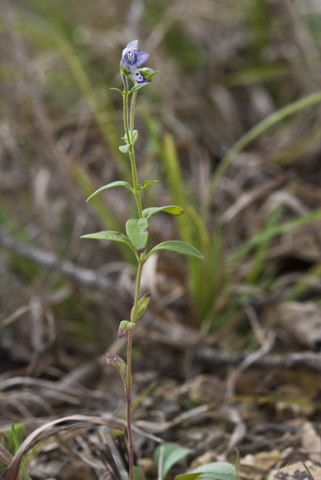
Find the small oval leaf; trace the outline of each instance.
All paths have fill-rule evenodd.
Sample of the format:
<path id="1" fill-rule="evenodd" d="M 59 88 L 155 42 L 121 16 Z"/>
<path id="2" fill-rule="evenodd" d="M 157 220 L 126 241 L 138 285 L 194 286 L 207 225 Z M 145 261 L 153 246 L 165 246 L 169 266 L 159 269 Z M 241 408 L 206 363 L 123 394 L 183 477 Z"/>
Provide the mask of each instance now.
<path id="1" fill-rule="evenodd" d="M 148 208 L 143 210 L 143 217 L 145 217 L 148 219 L 155 215 L 157 213 L 162 211 L 173 215 L 177 215 L 177 216 L 182 214 L 186 212 L 180 207 L 173 205 L 169 205 L 171 206 L 156 207 Z"/>
<path id="2" fill-rule="evenodd" d="M 133 190 L 131 186 L 128 182 L 120 181 L 116 181 L 102 187 L 97 190 L 87 198 L 86 202 L 88 202 L 94 196 L 102 191 L 112 188 L 122 186 L 128 189 L 132 192 L 133 192 Z"/>
<path id="3" fill-rule="evenodd" d="M 146 259 L 155 252 L 159 250 L 164 250 L 171 251 L 182 254 L 187 255 L 189 255 L 198 258 L 204 258 L 203 256 L 196 248 L 189 244 L 185 242 L 176 240 L 172 240 L 170 241 L 166 241 L 159 244 L 152 249 Z"/>
<path id="4" fill-rule="evenodd" d="M 137 307 L 136 315 L 135 318 L 133 318 L 134 308 L 132 308 L 131 313 L 131 321 L 134 322 L 135 322 L 143 315 L 147 308 L 149 302 L 151 298 L 151 292 L 147 293 L 139 300 Z"/>
<path id="5" fill-rule="evenodd" d="M 106 356 L 107 364 L 113 366 L 117 369 L 123 380 L 125 388 L 125 392 L 127 392 L 128 387 L 127 370 L 127 366 L 125 362 L 117 355 L 113 353 L 109 352 Z"/>
<path id="6" fill-rule="evenodd" d="M 145 180 L 141 186 L 141 189 L 148 188 L 150 184 L 155 183 L 159 183 L 159 181 L 153 180 L 147 180 L 146 182 Z"/>
<path id="7" fill-rule="evenodd" d="M 126 232 L 131 242 L 140 254 L 145 250 L 145 248 L 147 243 L 149 231 L 147 218 L 141 218 L 139 219 L 129 219 L 126 224 Z"/>
<path id="8" fill-rule="evenodd" d="M 147 80 L 149 80 L 158 73 L 159 73 L 159 71 L 155 71 L 152 69 L 146 67 L 144 68 L 139 69 L 140 74 Z"/>
<path id="9" fill-rule="evenodd" d="M 138 137 L 138 130 L 133 130 L 133 140 L 132 144 L 133 144 L 137 141 Z M 128 141 L 127 137 L 127 133 L 125 133 L 124 137 L 121 137 L 125 142 L 127 144 L 132 142 Z"/>
<path id="10" fill-rule="evenodd" d="M 133 329 L 135 325 L 135 323 L 130 322 L 126 320 L 124 320 L 120 323 L 118 333 L 118 338 L 121 338 L 126 335 L 129 331 Z"/>
<path id="11" fill-rule="evenodd" d="M 127 153 L 129 148 L 129 144 L 125 144 L 127 145 L 119 146 L 119 150 L 123 153 Z"/>

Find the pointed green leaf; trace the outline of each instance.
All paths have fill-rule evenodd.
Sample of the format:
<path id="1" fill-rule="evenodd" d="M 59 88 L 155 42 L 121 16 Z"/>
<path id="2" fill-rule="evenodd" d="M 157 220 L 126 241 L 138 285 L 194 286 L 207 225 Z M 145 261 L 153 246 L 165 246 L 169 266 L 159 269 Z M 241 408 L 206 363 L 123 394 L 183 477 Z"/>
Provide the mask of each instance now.
<path id="1" fill-rule="evenodd" d="M 141 189 L 148 188 L 150 184 L 155 183 L 159 183 L 159 181 L 153 180 L 147 180 L 146 182 L 145 180 L 141 186 Z"/>
<path id="2" fill-rule="evenodd" d="M 234 466 L 226 462 L 216 462 L 203 465 L 193 470 L 181 475 L 176 476 L 174 480 L 187 480 L 202 479 L 229 480 L 236 480 L 237 477 L 232 473 L 236 470 Z"/>
<path id="3" fill-rule="evenodd" d="M 88 202 L 94 196 L 102 191 L 112 188 L 122 186 L 128 189 L 132 192 L 133 192 L 133 190 L 130 184 L 126 182 L 122 181 L 116 181 L 102 187 L 97 190 L 87 198 L 86 202 Z"/>
<path id="4" fill-rule="evenodd" d="M 80 238 L 94 239 L 101 240 L 106 240 L 118 242 L 126 244 L 126 245 L 132 249 L 138 261 L 139 259 L 135 248 L 128 237 L 127 236 L 115 231 L 104 231 L 100 232 L 84 235 Z"/>
<path id="5" fill-rule="evenodd" d="M 131 219 L 127 221 L 126 226 L 126 231 L 129 238 L 132 243 L 139 253 L 142 253 L 145 249 L 147 243 L 149 231 L 147 218 L 141 218 L 139 219 Z"/>
<path id="6" fill-rule="evenodd" d="M 177 216 L 182 214 L 186 212 L 180 207 L 172 205 L 169 206 L 157 207 L 148 208 L 143 210 L 143 217 L 145 217 L 148 219 L 155 215 L 157 213 L 163 211 L 173 215 L 177 215 Z"/>
<path id="7" fill-rule="evenodd" d="M 130 89 L 129 94 L 131 94 L 138 91 L 143 88 L 147 86 L 148 84 L 149 86 L 149 82 L 146 82 L 142 84 L 138 84 L 134 86 Z"/>
<path id="8" fill-rule="evenodd" d="M 117 369 L 123 380 L 125 388 L 125 392 L 127 392 L 128 387 L 127 370 L 127 366 L 125 362 L 117 355 L 113 353 L 109 352 L 106 356 L 107 364 L 113 366 Z"/>
<path id="9" fill-rule="evenodd" d="M 130 322 L 126 320 L 124 320 L 120 323 L 118 333 L 118 338 L 121 338 L 126 335 L 129 331 L 133 329 L 135 325 L 135 323 Z"/>
<path id="10" fill-rule="evenodd" d="M 139 69 L 139 71 L 144 78 L 146 78 L 146 80 L 149 80 L 156 75 L 160 71 L 155 71 L 152 69 L 146 67 L 144 68 Z"/>
<path id="11" fill-rule="evenodd" d="M 132 322 L 136 322 L 144 313 L 146 310 L 148 305 L 151 298 L 151 292 L 147 293 L 139 300 L 136 313 L 136 317 L 134 318 L 133 319 L 134 308 L 132 308 L 131 313 L 131 320 Z"/>
<path id="12" fill-rule="evenodd" d="M 113 231 L 104 231 L 100 232 L 84 235 L 80 238 L 96 239 L 101 240 L 107 240 L 125 243 L 131 246 L 133 246 L 132 245 L 128 237 L 124 235 L 119 232 Z"/>
<path id="13" fill-rule="evenodd" d="M 109 88 L 109 90 L 115 91 L 119 92 L 123 97 L 123 93 L 120 89 L 112 87 L 113 88 Z"/>
<path id="14" fill-rule="evenodd" d="M 133 138 L 131 143 L 132 143 L 133 146 L 136 142 L 138 138 L 138 132 L 139 131 L 135 130 L 133 132 Z"/>
<path id="15" fill-rule="evenodd" d="M 155 450 L 154 457 L 156 463 L 158 467 L 159 477 L 158 475 L 159 480 L 163 480 L 172 466 L 193 451 L 191 450 L 180 446 L 170 442 L 159 445 Z"/>
<path id="16" fill-rule="evenodd" d="M 172 251 L 174 252 L 199 258 L 204 258 L 202 254 L 194 247 L 186 242 L 174 240 L 170 240 L 172 241 L 166 241 L 159 244 L 152 249 L 148 255 L 146 259 L 155 252 L 159 250 L 163 250 Z"/>
<path id="17" fill-rule="evenodd" d="M 127 153 L 129 148 L 129 144 L 125 144 L 127 145 L 119 146 L 119 150 L 123 153 Z"/>

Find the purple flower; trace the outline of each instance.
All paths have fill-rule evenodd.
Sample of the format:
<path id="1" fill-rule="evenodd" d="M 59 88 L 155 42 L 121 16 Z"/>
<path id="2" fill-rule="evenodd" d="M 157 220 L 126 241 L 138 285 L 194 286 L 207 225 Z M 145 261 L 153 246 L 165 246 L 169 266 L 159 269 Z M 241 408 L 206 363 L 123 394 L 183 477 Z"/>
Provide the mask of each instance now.
<path id="1" fill-rule="evenodd" d="M 125 67 L 131 71 L 132 78 L 138 83 L 143 83 L 147 81 L 139 72 L 137 67 L 141 66 L 148 58 L 149 54 L 145 52 L 138 52 L 138 40 L 134 40 L 128 44 L 122 53 L 122 62 Z"/>

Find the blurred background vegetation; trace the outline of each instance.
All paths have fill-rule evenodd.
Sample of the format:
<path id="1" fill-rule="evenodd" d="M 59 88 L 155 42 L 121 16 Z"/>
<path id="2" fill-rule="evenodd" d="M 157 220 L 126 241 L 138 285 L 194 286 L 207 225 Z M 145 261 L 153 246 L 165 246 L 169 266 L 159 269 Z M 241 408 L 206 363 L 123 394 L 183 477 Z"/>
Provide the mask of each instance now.
<path id="1" fill-rule="evenodd" d="M 187 212 L 176 220 L 162 213 L 152 219 L 150 244 L 178 237 L 196 246 L 206 259 L 202 262 L 164 253 L 147 264 L 142 289 L 153 291 L 152 313 L 166 320 L 194 327 L 205 333 L 221 332 L 225 348 L 255 348 L 258 342 L 246 319 L 246 309 L 255 309 L 265 326 L 275 319 L 278 305 L 289 300 L 311 300 L 320 304 L 321 239 L 320 230 L 321 205 L 320 134 L 321 3 L 316 0 L 224 0 L 119 0 L 115 1 L 99 0 L 2 0 L 0 31 L 0 88 L 1 92 L 0 149 L 0 242 L 3 246 L 0 261 L 2 346 L 19 348 L 22 359 L 51 348 L 70 353 L 81 350 L 84 355 L 103 351 L 115 339 L 119 321 L 128 316 L 135 277 L 135 257 L 112 243 L 80 240 L 82 234 L 108 229 L 123 231 L 126 220 L 137 213 L 129 192 L 118 189 L 105 192 L 86 205 L 85 198 L 102 185 L 120 179 L 131 181 L 129 159 L 118 150 L 123 132 L 121 96 L 108 87 L 122 87 L 118 69 L 122 50 L 130 40 L 139 39 L 139 49 L 151 54 L 146 66 L 160 71 L 150 85 L 139 93 L 136 114 L 139 139 L 136 145 L 139 181 L 155 179 L 161 182 L 142 192 L 143 207 L 178 204 Z M 59 347 L 53 347 L 55 337 L 59 336 Z"/>

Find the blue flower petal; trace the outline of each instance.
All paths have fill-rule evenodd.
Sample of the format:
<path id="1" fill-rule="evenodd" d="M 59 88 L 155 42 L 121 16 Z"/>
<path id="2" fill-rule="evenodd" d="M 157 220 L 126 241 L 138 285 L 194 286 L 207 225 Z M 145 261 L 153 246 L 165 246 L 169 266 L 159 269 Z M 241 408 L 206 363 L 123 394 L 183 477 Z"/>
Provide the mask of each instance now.
<path id="1" fill-rule="evenodd" d="M 130 70 L 130 66 L 128 64 L 124 59 L 125 58 L 122 58 L 122 62 L 126 69 L 127 68 L 129 70 Z"/>
<path id="2" fill-rule="evenodd" d="M 137 51 L 138 51 L 138 40 L 133 40 L 135 41 L 131 41 L 126 47 L 126 49 Z"/>
<path id="3" fill-rule="evenodd" d="M 138 83 L 142 83 L 146 82 L 146 80 L 140 73 L 136 67 L 137 66 L 130 66 L 131 73 L 134 80 Z"/>
<path id="4" fill-rule="evenodd" d="M 137 60 L 135 64 L 137 67 L 142 65 L 148 59 L 149 55 L 148 53 L 144 52 L 138 52 L 137 55 Z"/>

